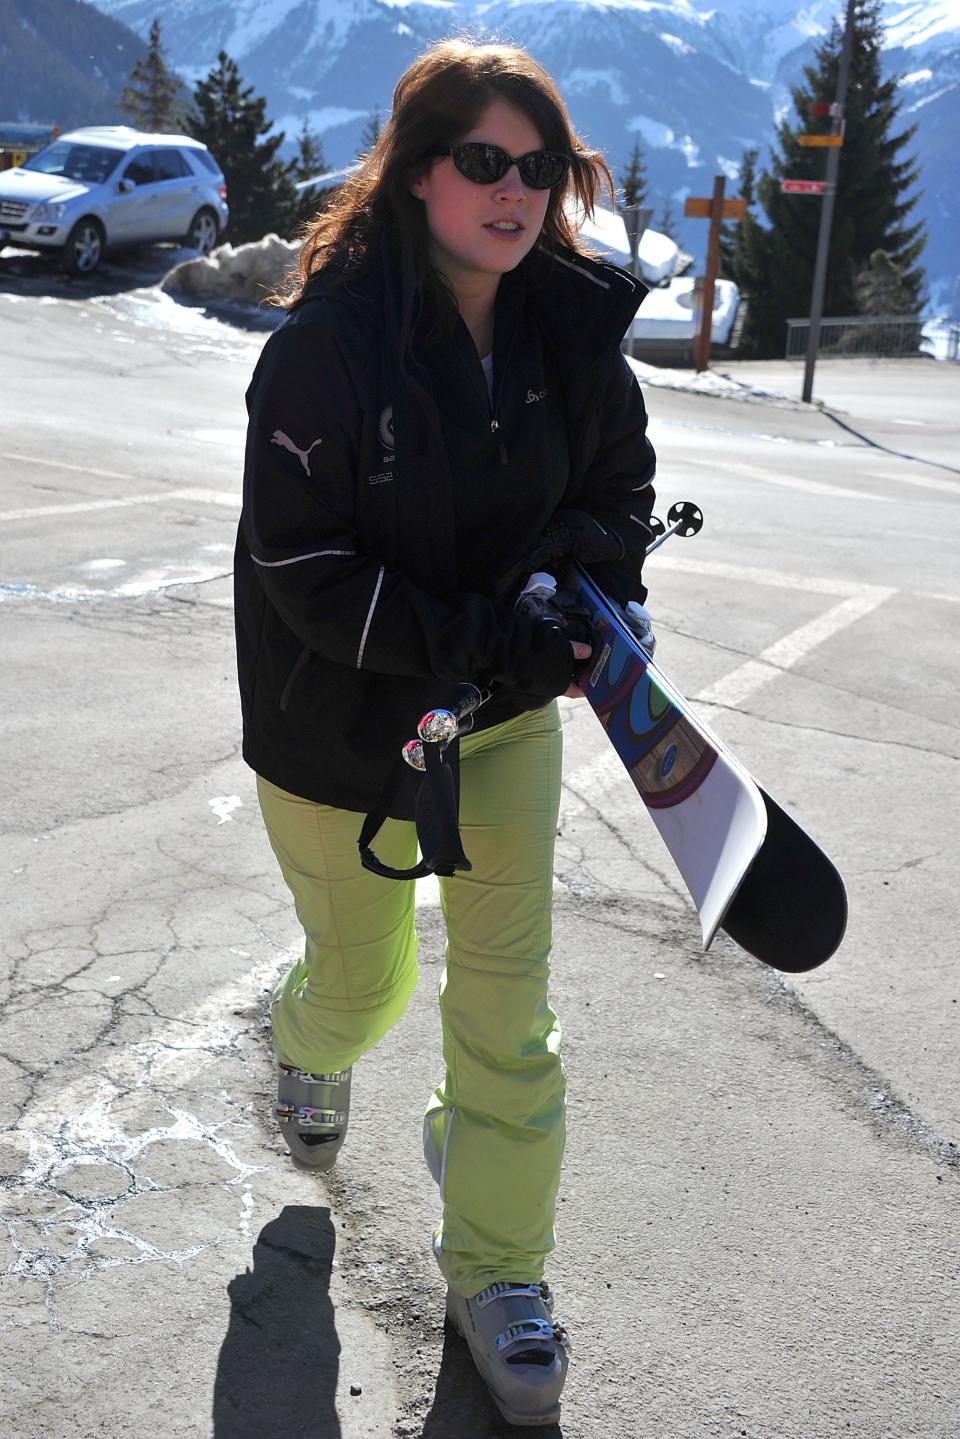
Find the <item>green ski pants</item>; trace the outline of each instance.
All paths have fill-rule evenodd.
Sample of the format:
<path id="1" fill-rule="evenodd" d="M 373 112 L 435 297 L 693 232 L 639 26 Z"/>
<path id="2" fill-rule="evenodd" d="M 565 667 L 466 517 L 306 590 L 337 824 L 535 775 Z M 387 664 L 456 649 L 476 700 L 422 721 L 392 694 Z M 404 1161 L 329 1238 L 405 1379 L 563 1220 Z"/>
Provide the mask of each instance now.
<path id="1" fill-rule="evenodd" d="M 429 1102 L 424 1121 L 424 1156 L 440 1188 L 444 1212 L 433 1243 L 442 1272 L 455 1291 L 470 1297 L 497 1280 L 540 1280 L 546 1255 L 554 1246 L 554 1216 L 564 1140 L 564 1075 L 560 1057 L 560 1026 L 547 998 L 551 933 L 553 858 L 560 793 L 562 739 L 557 705 L 553 703 L 461 740 L 461 831 L 472 871 L 439 882 L 447 932 L 446 963 L 439 990 L 445 1076 Z M 310 1072 L 332 1072 L 353 1064 L 401 1018 L 417 979 L 413 881 L 389 881 L 363 870 L 357 850 L 360 815 L 299 799 L 258 777 L 259 798 L 266 828 L 306 935 L 305 954 L 279 982 L 273 998 L 273 1042 L 278 1057 Z M 393 867 L 408 867 L 417 861 L 414 823 L 388 820 L 378 836 L 377 853 Z"/>

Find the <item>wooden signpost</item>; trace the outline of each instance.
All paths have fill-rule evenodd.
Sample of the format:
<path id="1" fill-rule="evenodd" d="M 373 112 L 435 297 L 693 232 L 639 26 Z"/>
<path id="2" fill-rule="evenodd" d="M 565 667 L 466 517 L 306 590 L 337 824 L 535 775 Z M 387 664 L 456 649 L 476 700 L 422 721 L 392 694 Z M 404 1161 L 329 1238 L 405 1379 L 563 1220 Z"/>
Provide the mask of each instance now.
<path id="1" fill-rule="evenodd" d="M 699 294 L 698 315 L 699 320 L 694 339 L 694 360 L 697 373 L 708 369 L 712 326 L 715 287 L 719 264 L 719 237 L 722 220 L 742 220 L 746 213 L 746 201 L 742 199 L 724 199 L 725 180 L 722 175 L 715 177 L 712 197 L 687 197 L 684 207 L 684 217 L 710 219 L 705 281 Z"/>

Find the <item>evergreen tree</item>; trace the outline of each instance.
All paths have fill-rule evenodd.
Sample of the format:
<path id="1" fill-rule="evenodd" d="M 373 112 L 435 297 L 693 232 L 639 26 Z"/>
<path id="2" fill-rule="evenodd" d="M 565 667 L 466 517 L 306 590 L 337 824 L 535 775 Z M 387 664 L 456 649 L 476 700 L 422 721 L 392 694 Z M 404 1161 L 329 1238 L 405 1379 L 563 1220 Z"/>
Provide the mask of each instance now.
<path id="1" fill-rule="evenodd" d="M 147 55 L 137 61 L 130 73 L 127 83 L 117 103 L 119 110 L 130 119 L 135 128 L 154 133 L 170 132 L 176 130 L 182 122 L 182 107 L 180 103 L 181 82 L 165 63 L 165 51 L 160 38 L 160 21 L 156 17 L 150 25 Z"/>
<path id="2" fill-rule="evenodd" d="M 911 313 L 916 313 L 916 303 L 904 276 L 902 268 L 894 263 L 886 252 L 878 250 L 872 254 L 868 265 L 857 274 L 855 282 L 858 313 L 868 316 L 882 316 Z"/>
<path id="3" fill-rule="evenodd" d="M 638 141 L 634 143 L 626 169 L 621 176 L 620 183 L 623 194 L 623 208 L 647 205 L 647 178 L 642 149 Z"/>
<path id="4" fill-rule="evenodd" d="M 324 172 L 325 166 L 322 143 L 310 124 L 309 116 L 305 114 L 298 138 L 298 150 L 290 166 L 290 172 L 295 183 L 313 179 Z M 298 192 L 298 219 L 300 223 L 308 222 L 324 208 L 332 189 L 312 187 Z"/>
<path id="5" fill-rule="evenodd" d="M 672 199 L 669 194 L 665 200 L 659 221 L 654 225 L 658 232 L 663 234 L 676 243 L 679 243 L 677 231 L 677 218 L 672 205 Z"/>
<path id="6" fill-rule="evenodd" d="M 743 280 L 737 276 L 743 269 L 743 257 L 745 226 L 757 223 L 750 210 L 756 199 L 756 168 L 759 152 L 758 148 L 745 148 L 742 154 L 739 179 L 739 197 L 746 202 L 747 213 L 743 221 L 725 224 L 721 227 L 719 244 L 722 276 L 733 280 L 743 289 Z"/>
<path id="7" fill-rule="evenodd" d="M 880 78 L 882 31 L 879 0 L 855 0 L 854 34 L 846 112 L 845 142 L 841 151 L 824 302 L 824 315 L 853 314 L 858 308 L 855 280 L 877 249 L 884 251 L 900 271 L 912 305 L 918 309 L 925 280 L 920 258 L 926 239 L 923 223 L 911 223 L 909 217 L 919 197 L 913 192 L 918 173 L 916 160 L 901 155 L 914 136 L 915 126 L 898 130 L 898 78 Z M 805 83 L 792 92 L 798 121 L 785 120 L 778 129 L 779 154 L 774 154 L 771 172 L 762 174 L 756 190 L 770 229 L 757 227 L 750 238 L 753 251 L 752 302 L 744 337 L 744 353 L 767 356 L 783 354 L 785 319 L 809 314 L 821 203 L 811 197 L 780 194 L 782 178 L 821 179 L 824 172 L 823 150 L 798 145 L 798 134 L 829 128 L 829 122 L 809 120 L 810 103 L 834 101 L 844 33 L 838 22 L 817 52 L 815 64 L 805 69 Z"/>
<path id="8" fill-rule="evenodd" d="M 297 224 L 298 198 L 288 166 L 276 157 L 285 137 L 283 131 L 269 136 L 272 126 L 266 117 L 266 99 L 254 96 L 252 86 L 243 86 L 236 63 L 222 50 L 216 67 L 194 87 L 194 110 L 187 118 L 188 132 L 206 144 L 220 165 L 226 180 L 230 213 L 228 238 L 236 244 L 257 240 L 271 231 L 288 238 Z"/>
<path id="9" fill-rule="evenodd" d="M 381 132 L 381 127 L 379 110 L 374 110 L 369 116 L 361 136 L 360 147 L 357 156 L 362 157 L 370 153 L 375 147 Z"/>

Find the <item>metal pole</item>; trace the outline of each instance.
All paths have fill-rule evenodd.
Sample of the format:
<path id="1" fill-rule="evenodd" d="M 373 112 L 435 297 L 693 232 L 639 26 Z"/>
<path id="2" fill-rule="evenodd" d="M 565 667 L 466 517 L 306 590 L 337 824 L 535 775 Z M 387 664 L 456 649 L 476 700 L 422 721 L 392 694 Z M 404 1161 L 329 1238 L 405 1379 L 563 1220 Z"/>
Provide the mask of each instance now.
<path id="1" fill-rule="evenodd" d="M 710 222 L 705 279 L 701 295 L 700 325 L 694 348 L 696 372 L 705 371 L 709 365 L 715 285 L 719 264 L 719 238 L 723 216 L 725 177 L 721 175 L 715 177 L 710 210 Z"/>
<path id="2" fill-rule="evenodd" d="M 820 218 L 815 267 L 802 398 L 804 402 L 810 403 L 812 398 L 814 372 L 819 343 L 829 249 L 841 147 L 830 148 L 828 153 L 825 188 Z M 844 134 L 844 106 L 848 83 L 854 32 L 855 0 L 848 0 L 844 38 L 838 75 L 836 98 L 833 115 L 833 134 Z"/>
<path id="3" fill-rule="evenodd" d="M 652 217 L 652 208 L 637 205 L 624 207 L 623 214 L 631 254 L 630 273 L 638 279 L 640 271 L 638 254 L 640 241 Z M 631 321 L 629 348 L 631 358 L 636 358 L 636 339 Z"/>

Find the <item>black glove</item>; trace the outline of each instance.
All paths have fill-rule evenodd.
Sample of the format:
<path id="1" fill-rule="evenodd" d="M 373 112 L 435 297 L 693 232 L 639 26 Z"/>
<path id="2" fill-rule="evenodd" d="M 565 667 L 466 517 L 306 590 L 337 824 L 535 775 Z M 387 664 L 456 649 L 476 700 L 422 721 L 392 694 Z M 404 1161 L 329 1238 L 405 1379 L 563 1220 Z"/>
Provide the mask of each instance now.
<path id="1" fill-rule="evenodd" d="M 555 511 L 546 529 L 531 548 L 500 582 L 497 587 L 497 597 L 509 597 L 534 572 L 542 570 L 557 575 L 573 560 L 586 564 L 615 563 L 625 556 L 625 546 L 619 534 L 583 511 L 572 508 L 563 508 Z"/>

